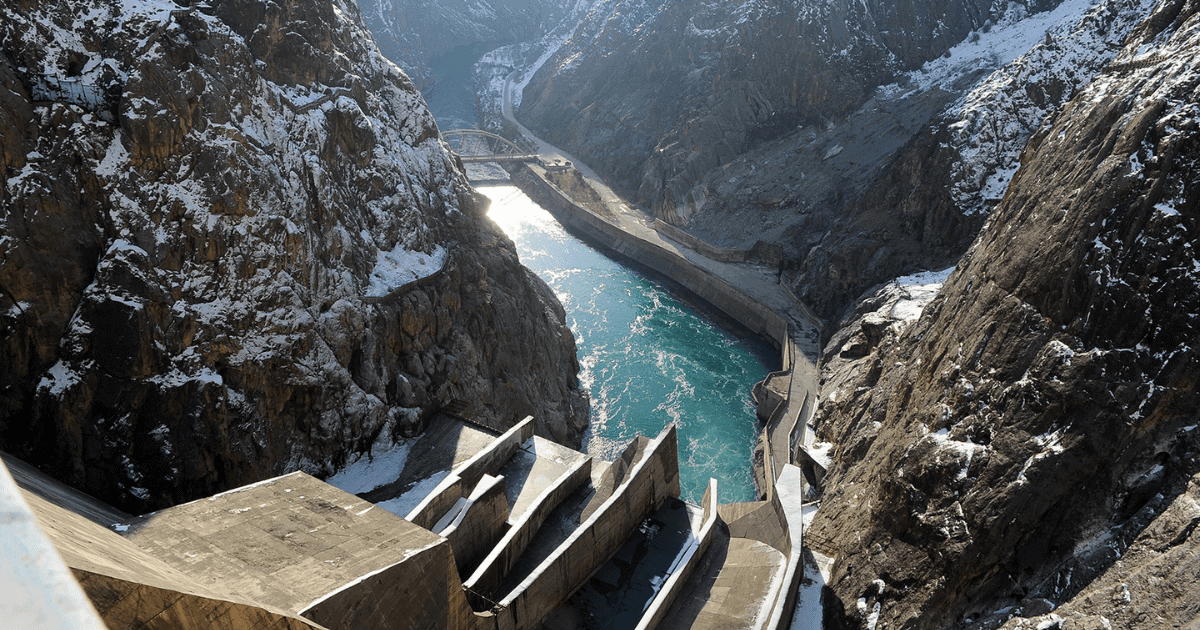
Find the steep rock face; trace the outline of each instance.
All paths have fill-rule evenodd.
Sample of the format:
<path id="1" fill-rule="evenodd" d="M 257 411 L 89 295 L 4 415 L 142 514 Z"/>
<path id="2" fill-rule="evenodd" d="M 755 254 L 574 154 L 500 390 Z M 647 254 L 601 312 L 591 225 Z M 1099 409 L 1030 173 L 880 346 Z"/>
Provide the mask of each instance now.
<path id="1" fill-rule="evenodd" d="M 553 28 L 563 19 L 574 4 L 560 0 L 364 0 L 359 3 L 369 27 L 375 36 L 383 53 L 402 67 L 422 91 L 435 80 L 429 61 L 458 47 L 479 43 L 497 45 L 534 39 Z"/>
<path id="2" fill-rule="evenodd" d="M 1200 467 L 1197 404 L 1200 274 L 1196 250 L 1200 225 L 1200 111 L 1195 102 L 1200 83 L 1200 4 L 1186 0 L 1164 0 L 1132 33 L 1112 64 L 1031 139 L 1007 193 L 968 252 L 919 320 L 898 335 L 879 334 L 877 346 L 849 367 L 823 402 L 817 418 L 819 436 L 836 444 L 825 497 L 810 536 L 838 556 L 829 587 L 836 598 L 828 621 L 843 627 L 931 628 L 997 626 L 1012 615 L 1039 616 L 1065 600 L 1085 608 L 1088 584 L 1116 568 L 1114 561 L 1186 488 Z M 1188 520 L 1171 517 L 1156 538 L 1193 544 Z"/>
<path id="3" fill-rule="evenodd" d="M 903 273 L 948 266 L 962 255 L 1005 190 L 1021 150 L 1034 130 L 1113 58 L 1127 33 L 1152 7 L 1150 0 L 1072 0 L 1038 5 L 996 4 L 976 28 L 922 61 L 917 46 L 904 46 L 877 59 L 861 53 L 890 35 L 872 30 L 877 22 L 832 10 L 797 10 L 804 20 L 830 20 L 833 26 L 814 35 L 785 18 L 787 7 L 755 12 L 752 4 L 733 8 L 725 29 L 697 27 L 719 7 L 707 5 L 697 16 L 674 16 L 675 3 L 602 4 L 535 77 L 524 94 L 522 117 L 614 179 L 623 193 L 653 207 L 658 215 L 719 246 L 745 248 L 760 240 L 780 245 L 785 251 L 784 280 L 823 317 L 834 319 L 867 288 Z M 786 86 L 803 86 L 810 80 L 837 84 L 816 102 L 771 96 Z M 911 29 L 937 31 L 936 20 L 909 17 Z M 841 43 L 834 54 L 825 49 L 838 33 L 854 38 L 853 45 Z M 680 28 L 669 21 L 691 17 L 691 26 Z M 651 164 L 684 164 L 655 172 Z"/>
<path id="4" fill-rule="evenodd" d="M 846 227 L 830 231 L 818 248 L 798 257 L 789 279 L 800 297 L 830 316 L 865 288 L 900 272 L 942 267 L 955 261 L 973 240 L 990 211 L 1002 197 L 1017 166 L 1021 150 L 1037 128 L 1112 60 L 1127 34 L 1154 6 L 1149 0 L 1108 0 L 1097 3 L 1077 19 L 1067 2 L 1060 8 L 1067 20 L 1052 26 L 1034 46 L 1010 63 L 979 81 L 916 131 L 856 195 L 848 191 L 843 207 L 826 209 L 843 215 Z M 935 66 L 914 76 L 917 94 L 922 83 L 934 83 L 953 91 Z M 801 238 L 812 229 L 797 223 L 792 232 Z M 1036 24 L 1023 27 L 1040 35 Z"/>
<path id="5" fill-rule="evenodd" d="M 158 2 L 6 2 L 0 65 L 0 221 L 0 446 L 38 463 L 63 480 L 136 513 L 299 468 L 326 475 L 378 440 L 417 433 L 433 412 L 446 407 L 501 427 L 532 413 L 542 434 L 574 443 L 587 422 L 586 398 L 579 390 L 573 338 L 550 289 L 520 265 L 510 241 L 482 214 L 485 206 L 451 162 L 420 96 L 402 72 L 379 54 L 353 3 L 232 1 L 193 7 Z"/>
<path id="6" fill-rule="evenodd" d="M 1072 630 L 1111 628 L 1156 630 L 1194 625 L 1200 605 L 1200 592 L 1195 587 L 1195 576 L 1200 574 L 1200 536 L 1194 535 L 1200 516 L 1200 476 L 1193 476 L 1181 492 L 1178 481 L 1163 494 L 1175 497 L 1156 496 L 1141 513 L 1137 525 L 1146 524 L 1130 545 L 1114 544 L 1110 555 L 1121 555 L 1101 576 L 1091 582 L 1074 597 L 1050 613 L 1032 616 L 1010 613 L 997 616 L 990 625 L 1004 620 L 1006 630 L 1035 630 L 1039 627 Z"/>
<path id="7" fill-rule="evenodd" d="M 614 180 L 620 190 L 653 208 L 657 216 L 681 225 L 696 208 L 695 188 L 706 172 L 727 163 L 761 140 L 794 130 L 796 125 L 843 117 L 867 101 L 875 87 L 888 82 L 898 71 L 918 68 L 1008 9 L 1008 4 L 967 1 L 942 3 L 834 2 L 653 2 L 604 0 L 525 89 L 521 112 L 538 130 Z M 1031 10 L 1057 3 L 1031 3 Z"/>

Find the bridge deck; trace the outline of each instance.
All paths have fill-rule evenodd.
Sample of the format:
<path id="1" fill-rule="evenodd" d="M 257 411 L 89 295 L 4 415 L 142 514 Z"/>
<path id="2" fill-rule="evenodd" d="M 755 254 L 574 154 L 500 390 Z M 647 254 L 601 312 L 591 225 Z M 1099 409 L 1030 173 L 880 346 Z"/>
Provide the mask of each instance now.
<path id="1" fill-rule="evenodd" d="M 539 154 L 493 154 L 489 155 L 458 155 L 463 163 L 509 162 L 512 161 L 533 161 L 538 159 Z"/>

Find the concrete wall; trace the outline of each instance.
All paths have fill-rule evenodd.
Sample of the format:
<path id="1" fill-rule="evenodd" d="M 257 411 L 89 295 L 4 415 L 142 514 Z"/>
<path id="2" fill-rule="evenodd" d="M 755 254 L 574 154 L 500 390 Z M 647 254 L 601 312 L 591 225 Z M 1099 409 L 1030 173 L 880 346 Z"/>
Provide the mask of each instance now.
<path id="1" fill-rule="evenodd" d="M 797 466 L 785 465 L 779 478 L 776 492 L 778 509 L 787 526 L 787 567 L 782 579 L 782 583 L 771 610 L 771 616 L 764 627 L 768 630 L 784 630 L 790 626 L 798 595 L 800 580 L 803 576 L 803 519 L 801 471 Z"/>
<path id="2" fill-rule="evenodd" d="M 650 443 L 624 482 L 602 506 L 598 509 L 548 558 L 520 585 L 500 602 L 501 608 L 497 613 L 498 628 L 536 628 L 564 601 L 608 562 L 643 519 L 655 510 L 669 497 L 679 497 L 678 452 L 676 429 L 673 424 Z"/>
<path id="3" fill-rule="evenodd" d="M 436 532 L 449 540 L 454 553 L 457 568 L 461 576 L 470 567 L 475 566 L 488 550 L 492 548 L 508 529 L 509 508 L 504 477 L 485 475 L 472 493 L 463 509 L 448 527 Z"/>
<path id="4" fill-rule="evenodd" d="M 702 499 L 703 521 L 693 546 L 681 560 L 681 564 L 667 579 L 643 615 L 636 630 L 653 630 L 664 618 L 679 593 L 687 583 L 688 579 L 700 563 L 712 542 L 717 523 L 719 519 L 717 507 L 717 480 L 710 478 L 709 484 Z"/>
<path id="5" fill-rule="evenodd" d="M 772 340 L 779 346 L 786 341 L 781 335 L 786 329 L 786 320 L 764 305 L 746 295 L 728 282 L 698 267 L 676 254 L 638 237 L 625 233 L 618 227 L 602 219 L 573 201 L 570 196 L 544 177 L 539 167 L 523 164 L 515 171 L 513 179 L 528 195 L 554 213 L 569 229 L 615 253 L 664 275 L 683 286 L 753 332 Z"/>
<path id="6" fill-rule="evenodd" d="M 783 572 L 776 575 L 753 627 L 766 630 L 782 630 L 788 627 L 794 610 L 800 579 L 803 575 L 802 564 L 803 538 L 801 470 L 795 466 L 785 463 L 769 500 L 763 501 L 727 504 L 719 506 L 719 512 L 726 523 L 731 537 L 752 539 L 767 544 L 783 553 L 786 559 Z"/>
<path id="7" fill-rule="evenodd" d="M 432 530 L 434 526 L 459 499 L 464 497 L 469 489 L 474 489 L 484 474 L 496 474 L 521 444 L 533 436 L 534 427 L 532 417 L 527 417 L 493 441 L 489 446 L 458 466 L 415 508 L 406 516 L 407 520 L 424 528 Z"/>
<path id="8" fill-rule="evenodd" d="M 74 573 L 80 584 L 91 599 L 107 627 L 112 629 L 135 628 L 139 630 L 172 630 L 208 628 L 220 628 L 230 630 L 324 630 L 324 625 L 257 606 L 208 597 L 77 569 Z"/>
<path id="9" fill-rule="evenodd" d="M 745 262 L 749 256 L 749 252 L 745 250 L 718 248 L 673 225 L 659 219 L 655 219 L 654 227 L 657 231 L 707 257 L 717 261 L 737 263 Z"/>
<path id="10" fill-rule="evenodd" d="M 84 591 L 107 628 L 134 628 L 156 630 L 220 627 L 235 630 L 269 628 L 283 630 L 322 630 L 322 626 L 299 617 L 292 613 L 253 601 L 238 593 L 227 593 L 219 589 L 222 584 L 206 585 L 170 566 L 114 532 L 66 508 L 48 501 L 30 492 L 21 492 L 40 527 Z M 0 623 L 10 622 L 25 627 L 20 616 Z M 88 628 L 81 620 L 70 628 Z"/>
<path id="11" fill-rule="evenodd" d="M 819 329 L 824 327 L 824 322 L 801 300 L 796 295 L 786 283 L 782 283 L 781 285 L 792 301 L 796 306 L 809 321 L 816 325 Z"/>
<path id="12" fill-rule="evenodd" d="M 469 630 L 479 627 L 482 620 L 468 606 L 455 565 L 449 541 L 441 539 L 429 547 L 412 550 L 406 559 L 367 576 L 315 602 L 301 612 L 304 617 L 325 625 L 331 630 L 360 630 L 373 628 L 393 630 L 424 630 L 432 628 L 452 630 Z"/>
<path id="13" fill-rule="evenodd" d="M 655 218 L 654 226 L 655 230 L 699 253 L 711 259 L 724 262 L 739 263 L 755 260 L 770 266 L 780 266 L 783 260 L 783 250 L 781 246 L 758 241 L 749 249 L 719 248 L 671 224 Z"/>
<path id="14" fill-rule="evenodd" d="M 751 394 L 756 404 L 756 415 L 761 422 L 769 423 L 783 407 L 788 397 L 790 386 L 791 369 L 784 371 L 777 371 L 769 373 L 766 378 L 753 386 Z"/>
<path id="15" fill-rule="evenodd" d="M 516 521 L 464 584 L 466 588 L 478 593 L 492 593 L 515 564 L 547 517 L 556 508 L 573 492 L 591 478 L 592 459 L 588 458 L 577 463 L 540 494 L 529 509 Z"/>

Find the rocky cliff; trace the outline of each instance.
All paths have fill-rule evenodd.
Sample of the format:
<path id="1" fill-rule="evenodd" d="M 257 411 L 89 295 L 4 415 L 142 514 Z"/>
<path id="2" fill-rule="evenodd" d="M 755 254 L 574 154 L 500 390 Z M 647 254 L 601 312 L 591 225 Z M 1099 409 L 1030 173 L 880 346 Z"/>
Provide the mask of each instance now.
<path id="1" fill-rule="evenodd" d="M 501 427 L 532 413 L 540 433 L 574 444 L 587 422 L 587 402 L 578 385 L 574 343 L 560 306 L 548 287 L 519 264 L 512 244 L 484 215 L 485 205 L 453 164 L 419 95 L 404 73 L 379 53 L 354 3 L 241 0 L 186 6 L 167 1 L 91 2 L 3 0 L 0 28 L 0 419 L 0 447 L 33 461 L 66 482 L 136 513 L 296 469 L 326 475 L 374 443 L 418 432 L 434 411 L 447 408 Z"/>
<path id="2" fill-rule="evenodd" d="M 1114 58 L 1128 32 L 1154 7 L 1149 0 L 1106 0 L 1099 2 L 1065 2 L 1054 11 L 974 35 L 953 49 L 950 59 L 941 59 L 906 77 L 906 83 L 882 87 L 872 103 L 856 112 L 842 127 L 851 127 L 849 139 L 835 128 L 822 146 L 846 149 L 809 171 L 849 174 L 853 186 L 837 188 L 826 204 L 789 225 L 786 239 L 795 251 L 789 281 L 803 299 L 831 317 L 866 288 L 897 274 L 954 264 L 973 240 L 991 209 L 998 203 L 1017 167 L 1020 153 L 1035 130 Z M 989 56 L 1008 56 L 1005 47 L 1023 51 L 1013 61 L 976 81 Z M 922 103 L 935 103 L 960 93 L 929 119 L 921 121 Z M 879 149 L 890 150 L 889 137 L 904 143 L 884 156 Z M 954 84 L 970 83 L 971 87 L 961 94 Z M 891 127 L 881 130 L 881 116 Z"/>
<path id="3" fill-rule="evenodd" d="M 528 84 L 520 112 L 524 120 L 614 181 L 623 194 L 652 209 L 656 215 L 720 246 L 747 248 L 761 240 L 784 248 L 784 280 L 823 317 L 835 318 L 866 289 L 899 274 L 952 265 L 969 246 L 1015 170 L 1017 156 L 1035 129 L 1112 59 L 1127 32 L 1150 10 L 1149 0 L 1072 0 L 1059 3 L 915 3 L 877 7 L 869 3 L 785 3 L 770 8 L 753 3 L 602 3 Z"/>
<path id="4" fill-rule="evenodd" d="M 1200 84 L 1200 2 L 1163 0 L 1134 28 L 1110 63 L 1032 135 L 1003 199 L 939 293 L 910 325 L 893 325 L 877 311 L 885 296 L 869 299 L 825 350 L 823 400 L 815 420 L 820 438 L 834 444 L 825 497 L 807 540 L 837 557 L 826 604 L 828 625 L 845 628 L 1102 628 L 1172 627 L 1194 622 L 1198 600 L 1189 571 L 1199 550 L 1194 476 L 1200 471 L 1197 401 L 1200 271 L 1196 250 L 1200 225 L 1200 110 L 1195 103 Z"/>
<path id="5" fill-rule="evenodd" d="M 561 143 L 666 219 L 686 219 L 696 199 L 687 199 L 704 173 L 728 162 L 760 140 L 852 113 L 897 72 L 918 68 L 1008 10 L 1008 3 L 960 1 L 944 3 L 910 2 L 793 1 L 777 3 L 672 0 L 657 2 L 603 0 L 526 88 L 521 112 L 552 140 Z M 1048 2 L 1027 7 L 1033 9 L 1056 4 Z"/>

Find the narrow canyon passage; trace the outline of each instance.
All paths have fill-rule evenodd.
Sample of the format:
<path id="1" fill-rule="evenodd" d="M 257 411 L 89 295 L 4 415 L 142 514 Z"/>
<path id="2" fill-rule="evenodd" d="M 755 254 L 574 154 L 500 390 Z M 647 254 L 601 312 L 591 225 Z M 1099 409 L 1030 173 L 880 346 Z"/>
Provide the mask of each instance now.
<path id="1" fill-rule="evenodd" d="M 567 311 L 567 323 L 576 335 L 583 381 L 591 396 L 591 424 L 584 443 L 587 453 L 610 460 L 636 435 L 656 435 L 669 422 L 679 423 L 681 482 L 683 498 L 698 503 L 710 476 L 720 479 L 719 493 L 722 503 L 755 499 L 751 454 L 760 430 L 749 388 L 777 366 L 777 351 L 752 334 L 736 334 L 672 294 L 660 281 L 614 260 L 571 235 L 551 215 L 514 186 L 486 186 L 479 189 L 493 201 L 488 215 L 515 241 L 521 261 L 550 285 Z M 463 47 L 435 60 L 436 80 L 424 96 L 442 131 L 474 123 L 470 73 L 478 55 L 473 48 Z"/>
<path id="2" fill-rule="evenodd" d="M 750 456 L 759 431 L 749 387 L 767 374 L 775 351 L 754 337 L 737 337 L 668 292 L 662 284 L 609 258 L 567 233 L 549 212 L 536 205 L 516 187 L 482 187 L 481 191 L 494 201 L 489 214 L 516 243 L 522 262 L 549 283 L 567 310 L 567 322 L 576 335 L 582 369 L 581 379 L 590 391 L 592 417 L 585 450 L 604 459 L 612 459 L 635 435 L 655 435 L 669 422 L 679 423 L 681 482 L 684 498 L 698 502 L 709 477 L 719 478 L 722 503 L 755 499 Z"/>

